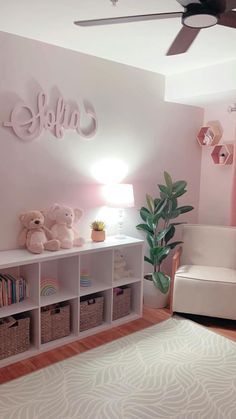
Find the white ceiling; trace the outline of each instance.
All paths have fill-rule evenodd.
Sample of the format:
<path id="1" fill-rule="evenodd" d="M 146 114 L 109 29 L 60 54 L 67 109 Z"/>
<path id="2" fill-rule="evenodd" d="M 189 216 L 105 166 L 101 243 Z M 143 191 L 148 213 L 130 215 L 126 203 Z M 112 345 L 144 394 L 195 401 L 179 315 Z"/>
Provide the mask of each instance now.
<path id="1" fill-rule="evenodd" d="M 117 6 L 113 8 L 111 0 L 0 0 L 0 30 L 74 50 L 111 60 L 168 75 L 231 60 L 236 58 L 236 30 L 219 26 L 203 29 L 189 51 L 183 55 L 166 57 L 165 53 L 181 27 L 180 18 L 139 23 L 130 23 L 100 27 L 86 28 L 78 27 L 73 24 L 74 20 L 116 16 L 121 15 L 139 14 L 161 12 L 181 11 L 182 7 L 174 0 L 119 0 Z"/>

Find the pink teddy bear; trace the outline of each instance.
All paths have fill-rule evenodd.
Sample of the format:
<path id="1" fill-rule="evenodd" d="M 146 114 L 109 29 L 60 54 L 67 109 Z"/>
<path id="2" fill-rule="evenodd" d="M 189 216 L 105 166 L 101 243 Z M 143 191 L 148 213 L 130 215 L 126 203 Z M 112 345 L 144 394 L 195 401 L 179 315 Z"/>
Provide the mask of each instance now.
<path id="1" fill-rule="evenodd" d="M 60 241 L 61 248 L 65 249 L 69 249 L 75 246 L 83 246 L 84 241 L 79 235 L 77 231 L 73 225 L 78 222 L 82 215 L 82 209 L 73 209 L 69 207 L 60 205 L 56 203 L 49 211 L 47 215 L 50 220 L 54 222 L 51 228 L 52 237 Z"/>

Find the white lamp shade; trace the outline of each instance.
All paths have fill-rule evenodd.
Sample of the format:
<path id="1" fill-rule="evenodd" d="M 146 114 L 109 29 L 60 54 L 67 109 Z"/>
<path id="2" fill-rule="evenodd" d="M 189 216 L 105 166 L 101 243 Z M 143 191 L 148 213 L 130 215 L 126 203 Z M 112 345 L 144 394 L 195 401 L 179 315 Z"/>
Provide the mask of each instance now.
<path id="1" fill-rule="evenodd" d="M 127 208 L 132 207 L 134 206 L 134 202 L 133 185 L 129 184 L 115 184 L 111 185 L 104 185 L 103 190 L 104 195 L 106 203 L 106 205 L 111 207 L 118 208 Z"/>

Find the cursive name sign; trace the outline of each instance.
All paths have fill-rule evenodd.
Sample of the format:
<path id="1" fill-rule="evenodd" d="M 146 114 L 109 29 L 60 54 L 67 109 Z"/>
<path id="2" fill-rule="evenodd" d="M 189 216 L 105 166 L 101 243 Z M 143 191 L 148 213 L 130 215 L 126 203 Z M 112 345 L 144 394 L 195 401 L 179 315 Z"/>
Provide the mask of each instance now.
<path id="1" fill-rule="evenodd" d="M 55 112 L 54 110 L 48 108 L 47 101 L 47 95 L 43 92 L 39 92 L 37 99 L 37 108 L 36 112 L 28 105 L 21 103 L 16 104 L 11 113 L 10 121 L 3 122 L 3 126 L 12 128 L 17 137 L 25 141 L 30 141 L 39 137 L 43 130 L 50 130 L 56 138 L 62 138 L 63 136 L 64 130 L 69 129 L 75 130 L 81 137 L 88 139 L 95 135 L 97 128 L 97 120 L 95 112 L 92 109 L 85 105 L 85 112 L 90 121 L 89 126 L 85 128 L 82 128 L 81 123 L 81 113 L 79 109 L 71 110 L 70 105 L 66 103 L 61 96 L 57 101 Z"/>

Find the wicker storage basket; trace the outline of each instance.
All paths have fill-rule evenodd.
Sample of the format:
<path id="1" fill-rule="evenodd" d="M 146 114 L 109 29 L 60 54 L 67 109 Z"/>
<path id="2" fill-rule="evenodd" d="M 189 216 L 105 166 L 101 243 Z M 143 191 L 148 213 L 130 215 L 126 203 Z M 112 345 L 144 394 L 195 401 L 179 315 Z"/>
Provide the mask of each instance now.
<path id="1" fill-rule="evenodd" d="M 131 310 L 131 288 L 126 287 L 128 288 L 122 288 L 113 290 L 113 320 L 119 319 L 120 318 L 129 314 Z"/>
<path id="2" fill-rule="evenodd" d="M 44 343 L 58 339 L 70 335 L 70 307 L 69 303 L 65 303 L 60 305 L 58 304 L 51 306 L 45 307 L 45 311 L 41 309 L 41 342 Z"/>
<path id="3" fill-rule="evenodd" d="M 98 296 L 93 298 L 92 299 L 90 295 L 90 298 L 80 302 L 80 331 L 84 331 L 102 324 L 103 320 L 104 302 L 104 297 L 102 296 Z"/>
<path id="4" fill-rule="evenodd" d="M 18 318 L 18 316 L 13 317 L 15 318 L 11 317 L 9 322 L 4 322 L 5 319 L 1 319 L 4 321 L 0 325 L 0 359 L 15 355 L 28 350 L 30 345 L 30 317 Z"/>

